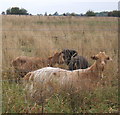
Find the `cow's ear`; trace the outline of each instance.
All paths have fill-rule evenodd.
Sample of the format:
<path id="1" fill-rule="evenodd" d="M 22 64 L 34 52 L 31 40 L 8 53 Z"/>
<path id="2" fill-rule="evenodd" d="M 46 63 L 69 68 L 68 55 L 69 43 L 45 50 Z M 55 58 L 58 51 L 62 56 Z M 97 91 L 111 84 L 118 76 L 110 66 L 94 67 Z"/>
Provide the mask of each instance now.
<path id="1" fill-rule="evenodd" d="M 76 51 L 74 54 L 74 57 L 78 55 L 78 53 Z"/>
<path id="2" fill-rule="evenodd" d="M 94 55 L 90 57 L 92 58 L 90 59 L 97 60 L 98 58 L 98 57 Z"/>
<path id="3" fill-rule="evenodd" d="M 79 53 L 77 51 L 73 50 L 71 52 L 72 57 L 74 57 Z"/>
<path id="4" fill-rule="evenodd" d="M 73 57 L 77 56 L 77 53 L 75 53 L 71 56 Z"/>

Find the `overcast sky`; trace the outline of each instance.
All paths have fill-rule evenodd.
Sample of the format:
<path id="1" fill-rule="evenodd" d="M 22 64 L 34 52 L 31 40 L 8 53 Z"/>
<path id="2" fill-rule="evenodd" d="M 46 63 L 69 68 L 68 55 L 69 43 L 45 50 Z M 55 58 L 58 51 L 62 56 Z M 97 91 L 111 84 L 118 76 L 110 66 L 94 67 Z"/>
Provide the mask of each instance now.
<path id="1" fill-rule="evenodd" d="M 118 1 L 120 0 L 0 0 L 0 14 L 2 11 L 6 11 L 9 8 L 14 7 L 25 8 L 28 12 L 29 13 L 34 14 L 32 15 L 40 14 L 44 14 L 46 11 L 48 14 L 52 14 L 56 12 L 56 11 L 60 14 L 69 12 L 72 13 L 72 12 L 79 13 L 79 14 L 82 13 L 86 13 L 86 11 L 91 10 L 96 12 L 99 11 L 107 11 L 118 10 Z"/>

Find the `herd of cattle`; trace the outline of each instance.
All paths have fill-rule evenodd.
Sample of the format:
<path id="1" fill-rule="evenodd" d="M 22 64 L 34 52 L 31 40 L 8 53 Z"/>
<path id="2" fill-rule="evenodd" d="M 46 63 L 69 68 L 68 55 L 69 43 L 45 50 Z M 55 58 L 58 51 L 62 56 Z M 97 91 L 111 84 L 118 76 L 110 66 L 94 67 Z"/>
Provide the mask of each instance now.
<path id="1" fill-rule="evenodd" d="M 46 101 L 48 99 L 54 94 L 56 93 L 61 94 L 62 92 L 69 93 L 72 91 L 74 92 L 78 92 L 82 90 L 90 90 L 96 87 L 103 76 L 103 72 L 107 61 L 112 59 L 104 53 L 106 52 L 100 52 L 96 55 L 90 57 L 95 61 L 90 67 L 86 58 L 82 56 L 79 55 L 77 51 L 68 49 L 64 49 L 64 50 L 58 53 L 56 53 L 51 57 L 44 59 L 33 57 L 28 57 L 24 56 L 18 57 L 12 61 L 12 65 L 14 69 L 14 72 L 18 74 L 19 77 L 23 78 L 23 79 L 25 86 L 26 94 L 26 98 L 31 100 L 39 104 Z M 68 66 L 68 70 L 60 68 L 54 67 L 55 64 L 65 64 Z"/>
<path id="2" fill-rule="evenodd" d="M 54 67 L 55 64 L 66 64 L 68 66 L 69 70 L 84 69 L 88 67 L 88 62 L 83 56 L 79 56 L 77 51 L 68 49 L 64 49 L 64 50 L 58 53 L 58 52 L 56 53 L 52 56 L 46 59 L 42 59 L 37 57 L 32 57 L 22 56 L 18 57 L 12 61 L 12 65 L 15 73 L 17 73 L 19 77 L 24 77 L 28 72 L 32 71 L 45 67 Z"/>

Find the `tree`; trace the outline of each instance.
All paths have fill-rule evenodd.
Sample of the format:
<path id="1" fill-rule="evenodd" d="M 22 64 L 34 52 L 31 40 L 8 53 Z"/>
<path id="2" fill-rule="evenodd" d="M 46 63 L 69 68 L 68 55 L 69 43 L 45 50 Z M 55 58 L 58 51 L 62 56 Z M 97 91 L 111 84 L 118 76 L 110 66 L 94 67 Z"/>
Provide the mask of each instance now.
<path id="1" fill-rule="evenodd" d="M 6 10 L 6 14 L 11 14 L 11 9 L 10 8 Z"/>
<path id="2" fill-rule="evenodd" d="M 63 16 L 66 16 L 66 13 L 63 13 Z"/>
<path id="3" fill-rule="evenodd" d="M 21 15 L 28 14 L 26 9 L 23 8 L 19 10 L 19 12 Z"/>
<path id="4" fill-rule="evenodd" d="M 76 16 L 76 14 L 74 12 L 69 15 L 71 16 Z"/>
<path id="5" fill-rule="evenodd" d="M 86 12 L 86 16 L 95 16 L 96 14 L 92 11 L 90 10 Z"/>
<path id="6" fill-rule="evenodd" d="M 115 10 L 110 12 L 109 11 L 108 16 L 119 17 L 120 17 L 120 11 Z"/>
<path id="7" fill-rule="evenodd" d="M 61 14 L 64 16 L 70 16 L 70 13 L 68 12 L 66 13 Z"/>
<path id="8" fill-rule="evenodd" d="M 4 11 L 0 14 L 5 15 L 5 12 Z"/>
<path id="9" fill-rule="evenodd" d="M 23 8 L 20 9 L 19 7 L 14 7 L 10 8 L 6 10 L 6 14 L 17 15 L 28 15 L 27 10 Z"/>
<path id="10" fill-rule="evenodd" d="M 49 16 L 52 16 L 52 14 L 49 14 Z"/>
<path id="11" fill-rule="evenodd" d="M 47 12 L 45 12 L 44 16 L 47 16 Z"/>
<path id="12" fill-rule="evenodd" d="M 80 16 L 84 16 L 83 12 L 82 14 L 81 12 Z"/>
<path id="13" fill-rule="evenodd" d="M 43 14 L 37 14 L 37 16 L 43 16 Z"/>
<path id="14" fill-rule="evenodd" d="M 59 15 L 58 12 L 56 12 L 52 15 L 54 16 L 58 16 Z"/>

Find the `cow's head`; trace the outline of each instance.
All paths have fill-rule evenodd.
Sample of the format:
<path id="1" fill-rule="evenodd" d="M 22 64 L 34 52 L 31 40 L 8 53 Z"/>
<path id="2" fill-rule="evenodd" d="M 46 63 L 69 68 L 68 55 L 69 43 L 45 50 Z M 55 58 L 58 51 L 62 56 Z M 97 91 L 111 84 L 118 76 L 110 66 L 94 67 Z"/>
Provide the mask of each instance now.
<path id="1" fill-rule="evenodd" d="M 64 59 L 66 64 L 68 65 L 70 62 L 71 58 L 76 56 L 78 54 L 77 51 L 73 50 L 65 49 L 62 51 L 63 56 L 63 60 Z"/>

